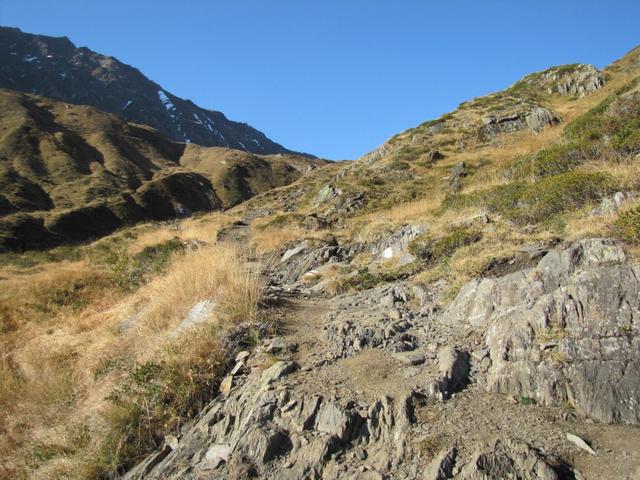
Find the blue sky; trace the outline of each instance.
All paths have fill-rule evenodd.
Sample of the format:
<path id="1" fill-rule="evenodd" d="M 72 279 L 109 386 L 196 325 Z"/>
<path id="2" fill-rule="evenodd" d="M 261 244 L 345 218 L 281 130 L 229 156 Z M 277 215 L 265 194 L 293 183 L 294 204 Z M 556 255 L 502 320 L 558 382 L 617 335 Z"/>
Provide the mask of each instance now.
<path id="1" fill-rule="evenodd" d="M 586 62 L 602 67 L 640 43 L 640 1 L 592 0 L 445 1 L 389 0 L 188 0 L 178 1 L 0 0 L 0 23 L 29 32 L 69 37 L 74 43 L 113 56 L 136 67 L 171 92 L 206 107 L 223 111 L 229 118 L 249 123 L 287 147 L 334 159 L 353 159 L 376 147 L 392 135 L 455 108 L 461 101 L 506 87 L 525 74 L 556 64 Z"/>

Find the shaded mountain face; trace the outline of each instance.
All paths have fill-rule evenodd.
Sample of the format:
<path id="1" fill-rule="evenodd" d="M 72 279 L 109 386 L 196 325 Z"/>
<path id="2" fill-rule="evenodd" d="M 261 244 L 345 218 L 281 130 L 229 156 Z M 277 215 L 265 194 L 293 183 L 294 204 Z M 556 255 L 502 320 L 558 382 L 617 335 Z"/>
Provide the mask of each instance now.
<path id="1" fill-rule="evenodd" d="M 67 37 L 53 37 L 23 33 L 17 28 L 0 27 L 0 87 L 54 98 L 62 101 L 93 106 L 101 110 L 119 115 L 128 121 L 152 126 L 171 140 L 208 146 L 219 146 L 261 154 L 293 153 L 268 138 L 261 132 L 246 124 L 228 120 L 223 113 L 202 108 L 190 101 L 177 97 L 143 75 L 140 71 L 113 58 L 101 55 L 86 48 L 77 48 Z"/>
<path id="2" fill-rule="evenodd" d="M 88 106 L 72 105 L 37 96 L 0 89 L 0 251 L 40 248 L 71 241 L 82 241 L 101 236 L 125 225 L 146 220 L 166 220 L 199 212 L 223 209 L 271 188 L 286 185 L 317 166 L 325 165 L 325 161 L 290 155 L 260 155 L 220 148 L 208 148 L 171 141 L 150 127 L 128 123 L 118 117 Z"/>

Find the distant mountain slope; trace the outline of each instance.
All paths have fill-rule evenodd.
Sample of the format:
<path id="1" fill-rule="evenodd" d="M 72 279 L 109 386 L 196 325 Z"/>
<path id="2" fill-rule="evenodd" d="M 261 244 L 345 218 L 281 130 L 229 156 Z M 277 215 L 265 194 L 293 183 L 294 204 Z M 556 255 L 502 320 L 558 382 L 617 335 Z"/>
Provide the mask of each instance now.
<path id="1" fill-rule="evenodd" d="M 98 237 L 124 225 L 148 219 L 165 220 L 198 212 L 225 208 L 266 190 L 292 182 L 308 171 L 327 162 L 300 156 L 278 155 L 265 156 L 220 148 L 208 148 L 170 141 L 150 127 L 128 123 L 118 117 L 87 106 L 71 105 L 42 97 L 0 89 L 0 250 L 15 250 L 44 247 L 49 245 Z"/>
<path id="2" fill-rule="evenodd" d="M 93 106 L 105 111 L 116 114 L 130 121 L 151 126 L 174 141 L 195 143 L 205 146 L 219 146 L 261 154 L 294 153 L 269 139 L 261 132 L 244 123 L 230 121 L 223 113 L 202 108 L 190 101 L 177 97 L 146 77 L 137 69 L 122 63 L 113 57 L 103 56 L 84 47 L 78 49 L 67 37 L 53 37 L 24 33 L 15 28 L 0 27 L 0 87 L 54 98 L 62 101 Z"/>

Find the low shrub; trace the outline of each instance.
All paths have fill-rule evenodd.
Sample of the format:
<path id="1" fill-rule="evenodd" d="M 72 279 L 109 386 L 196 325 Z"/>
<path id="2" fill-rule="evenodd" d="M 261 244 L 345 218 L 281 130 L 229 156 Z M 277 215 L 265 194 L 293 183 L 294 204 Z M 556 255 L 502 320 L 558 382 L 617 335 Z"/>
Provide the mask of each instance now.
<path id="1" fill-rule="evenodd" d="M 459 194 L 446 197 L 441 207 L 441 211 L 448 209 L 456 209 L 474 206 L 483 206 L 491 212 L 499 214 L 511 221 L 521 224 L 545 222 L 551 218 L 567 211 L 582 207 L 588 202 L 600 200 L 604 196 L 614 192 L 616 185 L 613 177 L 605 173 L 599 172 L 593 173 L 572 171 L 556 175 L 545 177 L 534 183 L 519 181 L 497 186 L 489 190 L 472 194 Z"/>
<path id="2" fill-rule="evenodd" d="M 134 291 L 149 280 L 152 276 L 165 273 L 174 255 L 184 250 L 182 242 L 177 239 L 173 239 L 158 244 L 146 247 L 138 253 L 132 256 L 127 253 L 126 247 L 121 247 L 115 250 L 110 253 L 110 260 L 113 276 L 113 281 L 116 287 L 126 292 L 130 292 Z"/>
<path id="3" fill-rule="evenodd" d="M 613 225 L 613 230 L 616 236 L 630 243 L 640 243 L 640 205 L 630 210 L 620 213 L 618 218 Z"/>
<path id="4" fill-rule="evenodd" d="M 429 264 L 434 265 L 445 262 L 448 259 L 453 256 L 458 249 L 476 242 L 480 240 L 482 236 L 480 232 L 476 230 L 465 228 L 456 228 L 446 236 L 439 239 L 433 239 L 427 235 L 422 235 L 417 237 L 411 241 L 408 248 L 410 253 Z"/>

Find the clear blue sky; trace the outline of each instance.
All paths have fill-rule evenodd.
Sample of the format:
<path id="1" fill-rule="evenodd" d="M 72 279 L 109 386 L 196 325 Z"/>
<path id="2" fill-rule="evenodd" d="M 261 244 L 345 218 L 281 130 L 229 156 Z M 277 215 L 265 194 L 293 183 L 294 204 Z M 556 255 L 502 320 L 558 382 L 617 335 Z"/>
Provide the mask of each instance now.
<path id="1" fill-rule="evenodd" d="M 506 87 L 524 74 L 556 64 L 586 62 L 602 67 L 640 43 L 640 0 L 505 0 L 433 1 L 421 0 L 146 0 L 0 0 L 0 24 L 18 27 L 28 32 L 69 37 L 74 43 L 113 56 L 136 67 L 176 95 L 191 99 L 204 107 L 223 111 L 231 119 L 248 122 L 285 146 L 333 159 L 355 158 L 376 147 L 392 135 L 455 108 L 461 101 Z"/>

